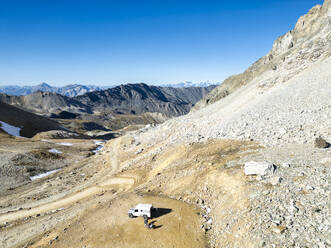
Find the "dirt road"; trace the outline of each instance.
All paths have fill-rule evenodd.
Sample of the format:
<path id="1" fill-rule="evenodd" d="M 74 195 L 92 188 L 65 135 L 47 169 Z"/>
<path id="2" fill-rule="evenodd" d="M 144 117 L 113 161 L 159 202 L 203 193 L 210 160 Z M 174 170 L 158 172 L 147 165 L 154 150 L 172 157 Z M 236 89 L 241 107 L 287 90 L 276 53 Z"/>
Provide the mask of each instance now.
<path id="1" fill-rule="evenodd" d="M 30 207 L 27 203 L 23 209 L 18 207 L 13 211 L 4 212 L 0 217 L 0 235 L 1 247 L 85 247 L 204 247 L 206 243 L 204 233 L 200 227 L 200 219 L 197 214 L 198 210 L 183 202 L 164 197 L 135 193 L 136 187 L 140 185 L 144 176 L 144 168 L 135 170 L 121 171 L 122 149 L 121 139 L 116 139 L 107 144 L 103 151 L 84 162 L 83 173 L 85 178 L 91 178 L 88 180 L 84 180 L 72 190 L 60 198 L 53 194 L 48 200 L 37 202 L 31 202 Z M 151 230 L 145 229 L 142 218 L 129 219 L 127 215 L 128 209 L 141 202 L 152 203 L 157 207 L 172 211 L 152 220 L 157 229 Z M 69 167 L 68 171 L 57 173 L 56 177 L 49 176 L 46 181 L 41 180 L 37 183 L 41 189 L 54 182 L 61 182 L 61 178 L 72 174 Z M 18 190 L 15 197 L 21 197 L 28 194 L 28 190 L 24 190 L 21 196 Z M 38 192 L 38 188 L 33 188 L 33 192 Z M 79 168 L 79 164 L 75 164 L 75 169 Z M 156 171 L 163 171 L 161 167 Z"/>
<path id="2" fill-rule="evenodd" d="M 165 198 L 145 195 L 139 196 L 133 194 L 129 194 L 121 197 L 108 204 L 90 210 L 81 218 L 70 224 L 70 226 L 61 230 L 56 230 L 48 236 L 49 238 L 43 239 L 31 247 L 49 247 L 50 242 L 54 247 L 110 247 L 114 248 L 159 247 L 205 247 L 205 241 L 204 234 L 201 230 L 197 210 L 182 202 Z M 127 210 L 131 207 L 138 203 L 151 203 L 155 206 L 163 209 L 163 215 L 150 221 L 155 225 L 155 229 L 148 229 L 144 227 L 143 218 L 128 219 Z M 52 242 L 55 236 L 56 240 Z"/>

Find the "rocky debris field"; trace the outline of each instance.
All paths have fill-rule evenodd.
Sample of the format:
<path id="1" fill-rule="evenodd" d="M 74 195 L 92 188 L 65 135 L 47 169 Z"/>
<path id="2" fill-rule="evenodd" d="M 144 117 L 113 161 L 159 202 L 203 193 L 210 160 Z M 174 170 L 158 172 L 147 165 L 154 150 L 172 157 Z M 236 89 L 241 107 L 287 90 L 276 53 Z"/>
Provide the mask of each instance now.
<path id="1" fill-rule="evenodd" d="M 259 240 L 259 247 L 330 247 L 330 206 L 329 202 L 330 190 L 330 165 L 331 150 L 314 148 L 309 145 L 293 145 L 282 148 L 270 148 L 262 149 L 257 153 L 240 159 L 237 163 L 246 165 L 251 164 L 251 160 L 255 162 L 255 166 L 259 168 L 251 175 L 247 175 L 248 182 L 252 187 L 249 196 L 249 207 L 239 215 L 241 219 L 248 215 L 252 221 L 250 224 L 249 234 L 252 240 Z M 227 230 L 220 226 L 215 228 L 217 233 L 215 240 Z M 271 167 L 266 167 L 266 164 L 273 166 Z M 261 170 L 261 168 L 269 168 L 265 170 Z M 232 224 L 236 219 L 235 217 Z"/>
<path id="2" fill-rule="evenodd" d="M 266 146 L 281 146 L 295 143 L 299 144 L 314 143 L 315 139 L 320 136 L 330 142 L 331 132 L 330 128 L 331 124 L 331 105 L 329 100 L 331 93 L 331 72 L 329 69 L 331 66 L 331 57 L 315 65 L 283 84 L 276 86 L 262 94 L 258 92 L 257 86 L 254 82 L 212 105 L 188 115 L 171 120 L 151 130 L 141 130 L 141 140 L 148 143 L 155 144 L 167 139 L 169 144 L 188 142 L 196 142 L 211 139 L 225 138 L 245 140 L 255 140 Z M 136 140 L 140 141 L 139 136 Z"/>
<path id="3" fill-rule="evenodd" d="M 252 228 L 251 232 L 252 236 L 260 240 L 261 247 L 328 247 L 331 245 L 330 234 L 330 189 L 330 165 L 331 149 L 326 150 L 314 148 L 308 145 L 302 146 L 293 146 L 282 148 L 271 148 L 262 150 L 260 155 L 252 159 L 259 161 L 268 161 L 275 165 L 275 171 L 263 176 L 256 176 L 255 180 L 252 179 L 253 188 L 250 197 L 250 207 L 248 210 L 256 221 L 256 225 Z"/>

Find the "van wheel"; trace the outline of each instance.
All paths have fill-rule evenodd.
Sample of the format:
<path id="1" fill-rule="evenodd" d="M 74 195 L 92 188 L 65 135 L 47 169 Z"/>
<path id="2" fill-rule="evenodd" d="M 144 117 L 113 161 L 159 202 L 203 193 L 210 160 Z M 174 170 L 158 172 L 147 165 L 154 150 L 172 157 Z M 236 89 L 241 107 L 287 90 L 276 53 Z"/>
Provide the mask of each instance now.
<path id="1" fill-rule="evenodd" d="M 133 218 L 133 214 L 131 212 L 129 215 L 129 218 Z"/>
<path id="2" fill-rule="evenodd" d="M 145 219 L 148 219 L 148 216 L 147 215 L 143 215 L 144 220 Z"/>

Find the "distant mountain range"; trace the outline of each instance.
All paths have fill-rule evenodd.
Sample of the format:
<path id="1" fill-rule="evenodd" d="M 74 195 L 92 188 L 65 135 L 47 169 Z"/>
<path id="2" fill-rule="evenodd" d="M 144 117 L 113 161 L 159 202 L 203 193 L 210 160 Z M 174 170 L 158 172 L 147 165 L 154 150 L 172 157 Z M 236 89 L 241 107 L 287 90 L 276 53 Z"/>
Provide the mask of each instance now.
<path id="1" fill-rule="evenodd" d="M 18 96 L 22 96 L 32 94 L 38 91 L 45 92 L 50 92 L 60 94 L 65 96 L 72 97 L 79 96 L 90 92 L 103 90 L 115 87 L 117 86 L 103 86 L 87 85 L 73 84 L 61 87 L 54 87 L 46 83 L 42 83 L 34 86 L 15 86 L 17 85 L 0 86 L 0 92 L 9 95 Z M 188 82 L 182 82 L 177 84 L 164 84 L 159 86 L 164 87 L 183 88 L 194 87 L 208 87 L 215 84 L 207 82 L 196 83 Z"/>
<path id="2" fill-rule="evenodd" d="M 27 95 L 11 95 L 0 92 L 0 103 L 2 102 L 25 111 L 31 112 L 40 116 L 49 117 L 54 119 L 65 128 L 74 132 L 85 135 L 100 135 L 95 133 L 101 130 L 120 130 L 127 127 L 135 129 L 150 123 L 156 124 L 174 116 L 179 116 L 188 113 L 194 104 L 216 87 L 215 85 L 207 87 L 182 87 L 180 88 L 153 86 L 141 83 L 139 84 L 127 84 L 118 86 L 104 90 L 94 90 L 91 88 L 82 88 L 78 85 L 72 86 L 70 92 L 58 88 L 57 91 L 63 93 L 49 92 L 55 89 L 47 84 L 42 84 L 37 87 L 28 89 L 32 91 L 37 90 L 36 92 Z M 7 121 L 8 116 L 0 116 L 0 121 Z M 82 94 L 84 90 L 89 92 Z M 21 94 L 25 91 L 20 91 Z"/>
<path id="3" fill-rule="evenodd" d="M 4 93 L 9 95 L 20 96 L 32 94 L 38 91 L 47 92 L 51 92 L 71 97 L 82 95 L 89 92 L 101 90 L 105 89 L 110 87 L 102 87 L 91 85 L 83 85 L 75 84 L 69 85 L 62 87 L 54 87 L 46 83 L 44 83 L 34 86 L 0 86 L 0 93 Z"/>
<path id="4" fill-rule="evenodd" d="M 216 86 L 220 84 L 219 82 L 215 83 L 208 82 L 210 81 L 204 82 L 195 83 L 188 81 L 184 81 L 186 82 L 182 82 L 175 84 L 163 84 L 159 86 L 166 87 L 180 88 L 197 87 L 207 87 L 211 86 L 216 85 Z"/>

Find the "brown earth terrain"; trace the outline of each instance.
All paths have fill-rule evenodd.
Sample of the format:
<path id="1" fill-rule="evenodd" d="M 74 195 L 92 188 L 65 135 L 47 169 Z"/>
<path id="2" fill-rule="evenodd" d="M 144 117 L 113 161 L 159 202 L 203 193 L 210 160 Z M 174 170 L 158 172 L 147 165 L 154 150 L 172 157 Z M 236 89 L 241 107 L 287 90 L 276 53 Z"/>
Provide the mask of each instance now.
<path id="1" fill-rule="evenodd" d="M 0 200 L 1 243 L 3 247 L 138 247 L 207 247 L 208 234 L 201 228 L 204 210 L 198 206 L 199 195 L 208 187 L 212 190 L 221 188 L 227 203 L 220 207 L 219 221 L 222 221 L 222 212 L 230 209 L 245 208 L 248 189 L 243 173 L 236 168 L 226 169 L 226 163 L 243 155 L 253 153 L 259 147 L 252 143 L 243 143 L 232 141 L 212 141 L 207 144 L 194 144 L 176 147 L 157 154 L 153 154 L 158 147 L 138 147 L 128 135 L 108 142 L 104 149 L 96 155 L 78 160 L 52 175 L 32 182 L 3 194 Z M 152 220 L 157 229 L 149 230 L 144 227 L 142 218 L 128 219 L 127 212 L 129 208 L 143 202 L 153 203 L 155 207 L 170 209 L 172 211 Z M 75 140 L 76 149 L 86 146 L 83 141 Z M 17 137 L 11 142 L 19 142 Z M 245 223 L 237 223 L 240 228 Z M 241 240 L 244 245 L 249 240 Z"/>
<path id="2" fill-rule="evenodd" d="M 1 158 L 0 165 L 0 183 L 1 187 L 0 192 L 6 192 L 6 190 L 14 188 L 20 185 L 26 184 L 32 181 L 28 178 L 34 176 L 56 169 L 62 169 L 68 166 L 94 154 L 93 151 L 97 146 L 93 140 L 65 139 L 54 139 L 50 140 L 42 139 L 37 139 L 15 138 L 6 134 L 0 133 L 1 140 L 0 145 L 0 154 Z M 57 153 L 52 152 L 52 149 L 56 149 Z"/>

